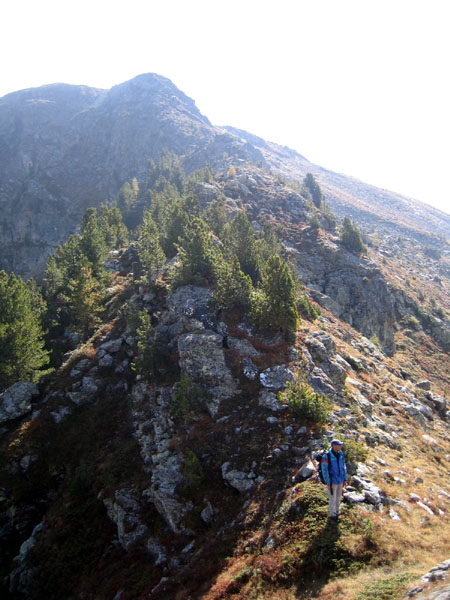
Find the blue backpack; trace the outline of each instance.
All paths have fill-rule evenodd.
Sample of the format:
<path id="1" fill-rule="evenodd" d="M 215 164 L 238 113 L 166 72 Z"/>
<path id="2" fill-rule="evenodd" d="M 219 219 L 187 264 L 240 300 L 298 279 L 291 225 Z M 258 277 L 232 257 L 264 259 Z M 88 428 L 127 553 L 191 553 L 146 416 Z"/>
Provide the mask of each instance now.
<path id="1" fill-rule="evenodd" d="M 318 468 L 318 475 L 320 480 L 323 484 L 327 484 L 323 476 L 322 468 L 321 467 L 323 458 L 328 454 L 329 454 L 330 450 L 328 450 L 319 455 L 317 460 L 319 461 Z M 328 468 L 329 478 L 331 482 L 330 466 L 331 460 L 329 456 L 328 461 Z"/>

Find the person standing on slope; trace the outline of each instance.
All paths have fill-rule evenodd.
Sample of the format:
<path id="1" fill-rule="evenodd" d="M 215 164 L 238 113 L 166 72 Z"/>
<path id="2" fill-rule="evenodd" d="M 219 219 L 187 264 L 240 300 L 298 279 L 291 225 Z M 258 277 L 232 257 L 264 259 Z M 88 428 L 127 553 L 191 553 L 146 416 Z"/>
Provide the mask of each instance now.
<path id="1" fill-rule="evenodd" d="M 338 520 L 340 503 L 342 498 L 342 492 L 347 484 L 347 472 L 344 454 L 342 450 L 343 442 L 338 439 L 333 439 L 331 443 L 331 450 L 323 455 L 321 463 L 321 468 L 323 477 L 328 489 L 329 505 L 329 519 L 334 520 Z"/>

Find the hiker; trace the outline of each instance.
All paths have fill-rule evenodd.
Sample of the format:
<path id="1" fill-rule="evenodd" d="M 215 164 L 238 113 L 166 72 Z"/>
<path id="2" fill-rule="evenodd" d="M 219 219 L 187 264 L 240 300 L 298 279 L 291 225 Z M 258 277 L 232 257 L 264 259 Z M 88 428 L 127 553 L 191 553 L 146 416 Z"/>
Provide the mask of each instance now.
<path id="1" fill-rule="evenodd" d="M 329 519 L 334 520 L 338 520 L 339 514 L 339 508 L 342 496 L 342 490 L 347 484 L 347 473 L 344 455 L 342 451 L 343 442 L 338 439 L 333 439 L 331 443 L 331 450 L 322 456 L 321 467 L 323 478 L 328 488 L 329 506 Z"/>

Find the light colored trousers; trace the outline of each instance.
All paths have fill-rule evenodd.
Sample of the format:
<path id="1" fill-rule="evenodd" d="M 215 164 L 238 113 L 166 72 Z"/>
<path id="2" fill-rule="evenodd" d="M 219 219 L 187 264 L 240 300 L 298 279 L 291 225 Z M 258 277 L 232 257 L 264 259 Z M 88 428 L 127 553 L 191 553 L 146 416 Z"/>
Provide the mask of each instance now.
<path id="1" fill-rule="evenodd" d="M 342 496 L 343 484 L 332 484 L 332 493 L 328 489 L 329 505 L 329 517 L 335 517 L 339 515 L 339 508 Z"/>

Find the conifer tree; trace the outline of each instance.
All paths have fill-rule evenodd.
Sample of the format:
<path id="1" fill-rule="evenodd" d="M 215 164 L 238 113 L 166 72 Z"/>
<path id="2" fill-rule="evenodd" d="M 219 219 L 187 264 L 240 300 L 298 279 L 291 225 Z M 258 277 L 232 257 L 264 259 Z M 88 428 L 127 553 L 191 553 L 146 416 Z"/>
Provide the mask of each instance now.
<path id="1" fill-rule="evenodd" d="M 225 204 L 223 198 L 215 198 L 209 205 L 206 210 L 205 219 L 211 229 L 217 236 L 221 237 L 225 226 L 227 222 L 227 214 L 225 208 Z"/>
<path id="2" fill-rule="evenodd" d="M 123 222 L 122 215 L 118 207 L 114 206 L 109 207 L 105 204 L 100 207 L 98 213 L 98 224 L 108 249 L 114 249 L 122 247 L 128 244 L 128 232 L 127 228 Z"/>
<path id="3" fill-rule="evenodd" d="M 141 228 L 138 242 L 139 252 L 139 256 L 148 281 L 154 281 L 158 272 L 164 264 L 166 258 L 159 242 L 159 236 L 158 227 L 147 210 L 144 214 L 144 219 Z"/>
<path id="4" fill-rule="evenodd" d="M 231 223 L 226 226 L 224 232 L 225 246 L 231 256 L 234 255 L 238 258 L 242 271 L 251 277 L 253 284 L 256 284 L 260 278 L 261 273 L 260 268 L 260 260 L 254 232 L 252 227 L 244 211 L 240 211 L 236 216 Z"/>
<path id="5" fill-rule="evenodd" d="M 42 299 L 35 297 L 38 292 L 36 288 L 32 290 L 18 277 L 13 274 L 8 275 L 2 270 L 0 276 L 0 390 L 22 379 L 37 381 L 43 373 L 41 369 L 49 363 L 49 354 L 44 345 L 44 334 L 41 323 L 41 311 L 44 306 Z"/>
<path id="6" fill-rule="evenodd" d="M 83 216 L 81 226 L 82 236 L 80 240 L 80 249 L 92 266 L 92 274 L 97 277 L 104 273 L 104 269 L 103 264 L 106 257 L 107 250 L 105 240 L 98 224 L 97 213 L 96 208 L 89 208 Z"/>
<path id="7" fill-rule="evenodd" d="M 217 286 L 214 295 L 217 308 L 228 311 L 237 308 L 248 310 L 250 306 L 250 297 L 252 290 L 252 285 L 250 277 L 244 274 L 240 267 L 239 262 L 235 256 L 230 264 L 221 257 L 219 257 L 216 263 L 216 272 Z"/>
<path id="8" fill-rule="evenodd" d="M 274 228 L 268 220 L 263 223 L 262 231 L 260 237 L 257 242 L 258 253 L 261 261 L 265 262 L 272 256 L 279 253 L 281 250 L 281 246 Z"/>
<path id="9" fill-rule="evenodd" d="M 156 362 L 156 349 L 154 340 L 152 336 L 152 329 L 150 315 L 145 311 L 140 312 L 138 317 L 139 321 L 136 331 L 138 339 L 137 345 L 138 349 L 138 354 L 135 360 L 132 364 L 132 368 L 142 377 L 149 379 L 155 374 Z"/>
<path id="10" fill-rule="evenodd" d="M 351 252 L 358 254 L 365 254 L 367 250 L 366 246 L 363 244 L 359 230 L 352 222 L 348 217 L 345 217 L 343 222 L 341 234 L 341 242 L 344 247 Z"/>
<path id="11" fill-rule="evenodd" d="M 133 178 L 132 183 L 125 182 L 120 189 L 115 199 L 115 201 L 119 209 L 128 228 L 134 228 L 138 223 L 138 205 L 139 187 L 136 178 Z"/>
<path id="12" fill-rule="evenodd" d="M 211 235 L 205 222 L 199 218 L 194 218 L 187 228 L 185 235 L 181 238 L 179 248 L 179 264 L 178 271 L 175 278 L 175 285 L 212 283 L 215 277 L 215 267 L 217 259 L 217 253 L 214 247 Z"/>
<path id="13" fill-rule="evenodd" d="M 252 294 L 251 301 L 251 311 L 252 319 L 257 328 L 263 331 L 274 333 L 281 332 L 286 339 L 291 340 L 296 331 L 299 321 L 295 285 L 288 266 L 279 255 L 274 255 L 267 261 L 261 287 Z"/>
<path id="14" fill-rule="evenodd" d="M 103 309 L 101 305 L 103 298 L 103 292 L 102 287 L 97 280 L 93 277 L 92 268 L 89 262 L 84 258 L 81 262 L 78 276 L 77 276 L 69 282 L 68 289 L 70 296 L 69 302 L 72 313 L 73 323 L 74 330 L 82 335 L 85 339 L 94 332 L 95 328 L 101 323 L 101 316 Z"/>
<path id="15" fill-rule="evenodd" d="M 185 210 L 184 211 L 180 202 L 174 203 L 168 212 L 166 223 L 161 244 L 166 255 L 171 258 L 177 253 L 177 246 L 184 235 L 189 225 L 190 221 L 189 217 Z"/>
<path id="16" fill-rule="evenodd" d="M 62 274 L 63 283 L 77 276 L 79 272 L 81 260 L 83 255 L 80 243 L 80 236 L 72 234 L 64 244 L 58 247 L 55 253 L 55 257 L 56 263 L 61 270 Z"/>
<path id="17" fill-rule="evenodd" d="M 320 208 L 324 199 L 323 194 L 319 185 L 311 173 L 307 173 L 306 177 L 304 178 L 303 182 L 307 190 L 310 192 L 313 202 L 317 208 Z"/>

